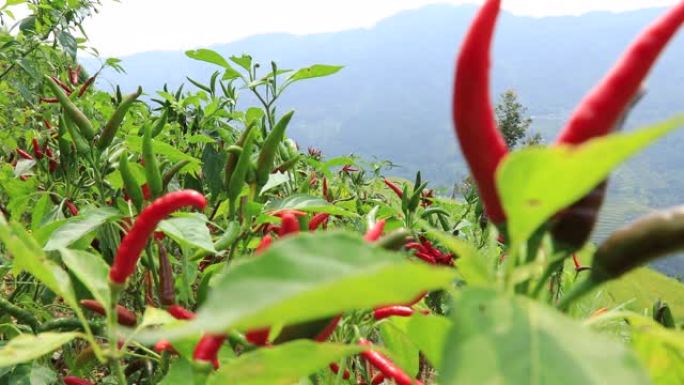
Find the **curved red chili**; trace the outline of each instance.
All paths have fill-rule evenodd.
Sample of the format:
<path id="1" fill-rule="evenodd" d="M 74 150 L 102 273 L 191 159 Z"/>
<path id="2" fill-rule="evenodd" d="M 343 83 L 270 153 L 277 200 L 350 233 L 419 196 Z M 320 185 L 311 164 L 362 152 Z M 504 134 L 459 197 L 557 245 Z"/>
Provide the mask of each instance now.
<path id="1" fill-rule="evenodd" d="M 644 79 L 667 44 L 672 38 L 684 21 L 684 2 L 680 2 L 641 33 L 618 62 L 602 81 L 584 98 L 575 111 L 557 139 L 557 143 L 570 144 L 578 144 L 594 137 L 608 134 L 614 127 L 637 93 Z"/>
<path id="2" fill-rule="evenodd" d="M 256 254 L 260 254 L 262 253 L 269 248 L 272 243 L 273 239 L 272 236 L 267 234 L 262 239 L 256 248 L 255 251 Z"/>
<path id="3" fill-rule="evenodd" d="M 315 231 L 318 227 L 322 226 L 325 228 L 329 218 L 329 214 L 325 213 L 319 213 L 315 215 L 314 215 L 310 221 L 308 225 L 309 230 L 311 231 Z"/>
<path id="4" fill-rule="evenodd" d="M 154 350 L 159 353 L 166 351 L 173 354 L 179 354 L 169 341 L 164 339 L 157 342 L 154 346 Z"/>
<path id="5" fill-rule="evenodd" d="M 70 200 L 66 200 L 65 203 L 65 204 L 71 215 L 72 216 L 78 216 L 79 214 L 79 210 L 77 206 Z"/>
<path id="6" fill-rule="evenodd" d="M 68 376 L 63 378 L 63 381 L 65 385 L 93 385 L 91 382 L 87 381 L 87 380 L 72 376 Z"/>
<path id="7" fill-rule="evenodd" d="M 43 158 L 43 152 L 40 146 L 40 144 L 37 138 L 33 138 L 32 141 L 33 152 L 37 159 L 39 159 L 39 160 Z"/>
<path id="8" fill-rule="evenodd" d="M 123 284 L 126 280 L 134 271 L 140 255 L 146 244 L 148 239 L 155 229 L 158 223 L 173 212 L 181 208 L 191 206 L 202 210 L 206 205 L 206 200 L 203 195 L 193 190 L 185 190 L 181 191 L 169 193 L 157 199 L 144 209 L 137 218 L 131 229 L 122 240 L 109 273 L 109 280 L 118 284 Z"/>
<path id="9" fill-rule="evenodd" d="M 378 240 L 382 234 L 383 231 L 385 226 L 386 222 L 385 220 L 380 220 L 376 222 L 376 223 L 372 228 L 368 229 L 368 230 L 364 236 L 364 240 L 368 242 L 374 242 Z"/>
<path id="10" fill-rule="evenodd" d="M 489 94 L 490 74 L 490 48 L 500 5 L 500 0 L 487 0 L 480 9 L 466 36 L 457 60 L 453 104 L 453 118 L 461 149 L 477 184 L 480 195 L 488 217 L 496 224 L 502 223 L 506 218 L 501 206 L 495 184 L 495 170 L 508 151 L 506 144 L 497 127 Z"/>
<path id="11" fill-rule="evenodd" d="M 393 316 L 409 317 L 415 313 L 415 310 L 410 307 L 406 306 L 388 306 L 380 308 L 374 310 L 373 315 L 375 320 L 381 320 Z"/>
<path id="12" fill-rule="evenodd" d="M 137 323 L 137 317 L 134 313 L 123 306 L 116 304 L 117 321 L 118 323 L 125 326 L 135 326 Z M 102 304 L 95 300 L 90 299 L 80 300 L 80 303 L 83 307 L 96 313 L 104 316 L 106 313 L 104 308 Z"/>
<path id="13" fill-rule="evenodd" d="M 218 369 L 219 365 L 217 356 L 219 351 L 225 340 L 225 335 L 204 335 L 199 342 L 196 347 L 193 354 L 193 360 L 201 362 L 208 362 L 213 365 L 214 369 Z"/>
<path id="14" fill-rule="evenodd" d="M 367 350 L 361 353 L 361 356 L 382 373 L 386 377 L 393 379 L 397 385 L 423 385 L 421 381 L 412 378 L 395 365 L 395 364 L 381 353 L 373 350 Z M 359 342 L 360 345 L 370 347 L 373 345 L 368 341 L 362 338 Z"/>
<path id="15" fill-rule="evenodd" d="M 28 153 L 25 151 L 21 149 L 16 149 L 17 154 L 24 159 L 31 160 L 33 160 L 33 156 L 32 156 Z"/>
<path id="16" fill-rule="evenodd" d="M 384 178 L 383 181 L 387 187 L 391 189 L 400 199 L 403 198 L 403 190 L 398 186 L 397 185 L 386 178 Z"/>
<path id="17" fill-rule="evenodd" d="M 295 214 L 290 212 L 287 212 L 281 215 L 282 222 L 278 232 L 278 235 L 281 237 L 291 234 L 295 234 L 300 231 L 300 227 L 299 222 Z"/>
<path id="18" fill-rule="evenodd" d="M 167 312 L 172 315 L 175 319 L 182 320 L 191 320 L 195 318 L 195 314 L 191 311 L 181 306 L 176 304 L 172 304 L 167 307 Z"/>
<path id="19" fill-rule="evenodd" d="M 331 363 L 329 366 L 330 370 L 335 374 L 337 375 L 339 373 L 340 369 L 339 365 L 336 363 Z M 349 379 L 351 375 L 349 371 L 345 369 L 343 373 L 342 377 L 344 380 L 348 380 Z"/>
<path id="20" fill-rule="evenodd" d="M 245 335 L 246 340 L 254 345 L 259 346 L 265 346 L 268 342 L 268 338 L 270 334 L 270 328 L 266 328 L 256 329 L 248 331 Z"/>
<path id="21" fill-rule="evenodd" d="M 341 315 L 338 315 L 332 319 L 328 324 L 314 339 L 316 341 L 321 342 L 326 341 L 330 337 L 337 327 L 338 324 L 341 319 Z"/>

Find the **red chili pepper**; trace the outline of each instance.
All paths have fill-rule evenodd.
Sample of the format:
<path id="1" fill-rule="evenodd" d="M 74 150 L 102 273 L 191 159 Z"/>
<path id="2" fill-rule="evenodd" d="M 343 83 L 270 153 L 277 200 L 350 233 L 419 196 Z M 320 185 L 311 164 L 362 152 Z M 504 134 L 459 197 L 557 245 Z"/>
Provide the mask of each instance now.
<path id="1" fill-rule="evenodd" d="M 329 366 L 330 370 L 335 374 L 337 375 L 339 373 L 340 369 L 339 365 L 336 363 L 331 363 Z M 351 375 L 349 371 L 345 369 L 343 373 L 342 377 L 344 380 L 348 380 L 349 379 Z"/>
<path id="2" fill-rule="evenodd" d="M 63 381 L 65 385 L 93 385 L 91 382 L 87 381 L 87 380 L 72 376 L 68 376 L 63 378 Z"/>
<path id="3" fill-rule="evenodd" d="M 322 194 L 324 199 L 329 202 L 332 200 L 329 194 L 327 182 L 327 178 L 324 177 L 323 179 L 322 186 Z"/>
<path id="4" fill-rule="evenodd" d="M 308 227 L 310 231 L 315 231 L 318 227 L 322 225 L 325 228 L 329 218 L 329 214 L 325 213 L 318 213 L 313 217 L 309 223 Z"/>
<path id="5" fill-rule="evenodd" d="M 490 48 L 493 34 L 500 7 L 500 0 L 487 0 L 480 9 L 466 36 L 457 60 L 453 104 L 453 118 L 461 149 L 477 184 L 479 192 L 489 218 L 496 224 L 505 221 L 505 215 L 501 206 L 495 184 L 495 170 L 508 151 L 506 144 L 497 127 L 489 94 L 489 86 Z"/>
<path id="6" fill-rule="evenodd" d="M 146 200 L 150 200 L 152 196 L 151 191 L 148 184 L 146 183 L 142 185 L 141 188 L 143 195 L 143 199 Z"/>
<path id="7" fill-rule="evenodd" d="M 405 248 L 410 250 L 413 249 L 422 252 L 427 253 L 429 252 L 427 248 L 423 245 L 417 242 L 409 242 L 404 246 Z"/>
<path id="8" fill-rule="evenodd" d="M 71 201 L 66 199 L 65 204 L 71 215 L 72 216 L 78 216 L 79 214 L 79 210 L 77 206 Z"/>
<path id="9" fill-rule="evenodd" d="M 146 244 L 148 239 L 155 229 L 158 223 L 174 211 L 187 206 L 191 206 L 202 210 L 206 205 L 206 200 L 203 195 L 193 190 L 184 190 L 175 192 L 169 193 L 157 199 L 144 209 L 140 214 L 131 229 L 123 239 L 119 247 L 110 270 L 109 277 L 110 281 L 116 283 L 121 284 L 125 283 L 126 279 L 133 273 L 140 255 Z"/>
<path id="10" fill-rule="evenodd" d="M 259 346 L 263 346 L 268 343 L 268 339 L 270 332 L 270 328 L 265 328 L 257 329 L 248 331 L 245 335 L 246 340 L 254 345 Z"/>
<path id="11" fill-rule="evenodd" d="M 436 260 L 433 256 L 427 253 L 421 252 L 420 251 L 415 253 L 415 255 L 422 260 L 428 263 L 432 264 L 436 264 L 437 261 Z"/>
<path id="12" fill-rule="evenodd" d="M 371 380 L 371 385 L 378 385 L 382 384 L 385 380 L 386 378 L 384 374 L 382 373 L 377 373 Z"/>
<path id="13" fill-rule="evenodd" d="M 610 133 L 638 91 L 644 79 L 667 44 L 672 38 L 684 21 L 684 2 L 680 2 L 640 34 L 611 71 L 607 75 L 583 100 L 579 105 L 558 138 L 556 143 L 571 144 L 578 144 L 592 138 Z"/>
<path id="14" fill-rule="evenodd" d="M 121 305 L 116 305 L 117 319 L 118 323 L 125 326 L 135 326 L 137 323 L 137 318 L 135 314 Z M 102 315 L 106 314 L 105 310 L 102 304 L 95 300 L 90 299 L 80 300 L 80 303 L 83 307 L 96 313 Z"/>
<path id="15" fill-rule="evenodd" d="M 322 342 L 328 340 L 328 339 L 332 334 L 341 320 L 341 315 L 338 315 L 330 321 L 330 322 L 314 339 L 315 341 Z"/>
<path id="16" fill-rule="evenodd" d="M 47 146 L 47 141 L 45 147 L 44 145 L 44 150 L 45 154 L 49 159 L 49 171 L 50 173 L 54 173 L 57 169 L 59 164 L 58 163 L 54 158 L 54 155 L 50 147 Z"/>
<path id="17" fill-rule="evenodd" d="M 415 310 L 410 307 L 406 306 L 388 306 L 380 308 L 374 310 L 373 315 L 375 320 L 381 320 L 393 316 L 409 317 L 415 313 Z"/>
<path id="18" fill-rule="evenodd" d="M 575 268 L 575 270 L 579 270 L 581 268 L 581 264 L 576 254 L 573 254 L 572 257 Z"/>
<path id="19" fill-rule="evenodd" d="M 46 103 L 50 104 L 59 103 L 59 102 L 58 98 L 54 97 L 40 97 L 38 101 L 42 103 Z"/>
<path id="20" fill-rule="evenodd" d="M 292 234 L 296 234 L 300 231 L 300 227 L 299 222 L 296 216 L 292 213 L 286 213 L 281 216 L 282 222 L 278 234 L 281 237 Z"/>
<path id="21" fill-rule="evenodd" d="M 85 83 L 81 86 L 78 93 L 78 97 L 80 98 L 90 87 L 95 80 L 97 76 L 97 74 L 87 79 Z"/>
<path id="22" fill-rule="evenodd" d="M 423 385 L 421 381 L 412 378 L 395 365 L 395 364 L 381 353 L 373 350 L 367 350 L 361 353 L 361 356 L 388 378 L 393 379 L 397 385 Z M 373 345 L 368 341 L 362 338 L 359 342 L 360 345 L 370 347 Z"/>
<path id="23" fill-rule="evenodd" d="M 61 81 L 61 80 L 54 76 L 50 76 L 50 78 L 64 90 L 67 95 L 70 95 L 73 91 L 67 84 Z"/>
<path id="24" fill-rule="evenodd" d="M 386 178 L 383 179 L 383 180 L 386 186 L 392 190 L 400 199 L 403 198 L 403 190 L 398 186 L 397 185 Z"/>
<path id="25" fill-rule="evenodd" d="M 43 158 L 43 152 L 40 146 L 40 144 L 37 138 L 33 138 L 32 141 L 33 151 L 36 158 L 40 160 L 41 159 Z"/>
<path id="26" fill-rule="evenodd" d="M 25 151 L 21 149 L 16 149 L 17 154 L 24 159 L 31 160 L 33 160 L 33 156 L 32 156 L 28 153 Z"/>
<path id="27" fill-rule="evenodd" d="M 285 214 L 290 214 L 296 217 L 302 217 L 307 215 L 307 213 L 303 211 L 292 209 L 283 209 L 273 213 L 274 216 L 282 218 Z"/>
<path id="28" fill-rule="evenodd" d="M 262 253 L 269 248 L 272 243 L 273 240 L 271 236 L 271 235 L 266 234 L 262 239 L 257 247 L 256 246 L 255 252 L 257 255 Z"/>
<path id="29" fill-rule="evenodd" d="M 199 342 L 196 347 L 193 354 L 193 360 L 201 362 L 208 362 L 212 364 L 215 370 L 219 368 L 218 357 L 217 359 L 218 352 L 226 338 L 225 335 L 204 335 Z"/>
<path id="30" fill-rule="evenodd" d="M 191 311 L 177 304 L 167 306 L 167 312 L 172 315 L 175 319 L 182 320 L 191 320 L 195 318 L 195 314 Z"/>
<path id="31" fill-rule="evenodd" d="M 43 123 L 44 123 L 46 129 L 48 130 L 52 130 L 53 128 L 53 127 L 50 122 L 46 119 L 43 119 Z"/>
<path id="32" fill-rule="evenodd" d="M 380 220 L 376 222 L 376 223 L 372 228 L 368 229 L 368 230 L 364 236 L 364 240 L 368 242 L 374 242 L 378 240 L 382 234 L 383 231 L 385 226 L 386 222 L 385 220 Z"/>
<path id="33" fill-rule="evenodd" d="M 360 171 L 358 169 L 350 165 L 344 165 L 341 171 L 347 173 L 351 173 Z"/>
<path id="34" fill-rule="evenodd" d="M 154 348 L 156 352 L 160 353 L 164 351 L 167 351 L 173 354 L 179 354 L 176 350 L 168 340 L 161 340 L 155 344 Z"/>

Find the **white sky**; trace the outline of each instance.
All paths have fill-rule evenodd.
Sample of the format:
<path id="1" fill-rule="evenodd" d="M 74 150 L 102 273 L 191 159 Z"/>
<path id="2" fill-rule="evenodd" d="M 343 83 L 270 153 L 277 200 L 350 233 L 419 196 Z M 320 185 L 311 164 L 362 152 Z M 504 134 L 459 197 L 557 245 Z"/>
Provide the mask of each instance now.
<path id="1" fill-rule="evenodd" d="M 91 40 L 91 45 L 99 50 L 102 56 L 121 56 L 141 51 L 186 49 L 228 42 L 259 33 L 282 32 L 301 34 L 336 31 L 362 27 L 370 27 L 378 21 L 402 10 L 411 9 L 434 3 L 481 3 L 477 0 L 249 0 L 123 0 L 119 3 L 109 0 L 104 0 L 101 12 L 88 21 L 85 26 Z M 675 4 L 679 0 L 503 0 L 503 7 L 514 14 L 537 16 L 579 14 L 595 10 L 620 11 Z"/>

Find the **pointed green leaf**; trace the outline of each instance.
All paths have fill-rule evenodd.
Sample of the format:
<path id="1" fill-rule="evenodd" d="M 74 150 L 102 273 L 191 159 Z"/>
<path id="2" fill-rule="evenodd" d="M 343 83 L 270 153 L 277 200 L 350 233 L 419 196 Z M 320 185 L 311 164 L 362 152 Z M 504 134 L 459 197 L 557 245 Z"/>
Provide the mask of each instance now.
<path id="1" fill-rule="evenodd" d="M 53 232 L 43 250 L 49 251 L 56 250 L 67 246 L 80 239 L 87 234 L 95 230 L 100 226 L 114 218 L 120 216 L 119 212 L 112 208 L 105 207 L 86 210 L 76 217 L 67 221 L 65 224 Z"/>
<path id="2" fill-rule="evenodd" d="M 627 134 L 616 134 L 592 140 L 578 146 L 534 147 L 515 152 L 507 156 L 497 170 L 496 181 L 502 203 L 508 219 L 508 230 L 513 244 L 519 244 L 525 241 L 545 222 L 557 212 L 577 201 L 608 177 L 611 171 L 627 159 L 663 136 L 684 124 L 684 115 L 657 125 Z"/>
<path id="3" fill-rule="evenodd" d="M 212 374 L 207 381 L 207 385 L 229 384 L 234 385 L 293 385 L 300 379 L 328 367 L 331 362 L 335 362 L 345 357 L 363 351 L 363 347 L 326 343 L 317 343 L 309 341 L 296 341 L 267 349 L 260 349 L 242 355 L 238 358 L 220 367 L 218 371 Z"/>
<path id="4" fill-rule="evenodd" d="M 71 333 L 43 333 L 36 335 L 24 334 L 14 338 L 0 349 L 0 368 L 11 366 L 31 361 L 50 353 L 65 344 L 80 336 L 82 334 L 73 332 Z"/>
<path id="5" fill-rule="evenodd" d="M 464 289 L 453 304 L 453 326 L 445 342 L 446 348 L 442 362 L 439 380 L 440 385 L 473 384 L 506 385 L 530 384 L 545 385 L 603 385 L 607 384 L 638 385 L 650 384 L 649 379 L 633 353 L 620 342 L 592 331 L 554 309 L 524 297 L 512 297 L 487 289 Z"/>
<path id="6" fill-rule="evenodd" d="M 62 260 L 70 271 L 76 276 L 91 293 L 96 300 L 102 304 L 106 309 L 110 309 L 111 297 L 108 281 L 108 277 L 109 267 L 106 263 L 100 256 L 81 250 L 72 250 L 64 248 L 59 250 Z"/>

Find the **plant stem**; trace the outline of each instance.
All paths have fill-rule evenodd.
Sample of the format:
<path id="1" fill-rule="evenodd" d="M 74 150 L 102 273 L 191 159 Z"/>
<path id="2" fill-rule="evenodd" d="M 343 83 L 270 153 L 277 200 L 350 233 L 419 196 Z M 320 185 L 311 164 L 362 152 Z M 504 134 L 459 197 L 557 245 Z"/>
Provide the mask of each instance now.
<path id="1" fill-rule="evenodd" d="M 572 288 L 571 291 L 566 294 L 556 306 L 560 311 L 566 312 L 570 305 L 574 302 L 582 297 L 598 286 L 601 282 L 595 280 L 590 277 L 587 280 L 583 281 L 577 285 Z"/>

